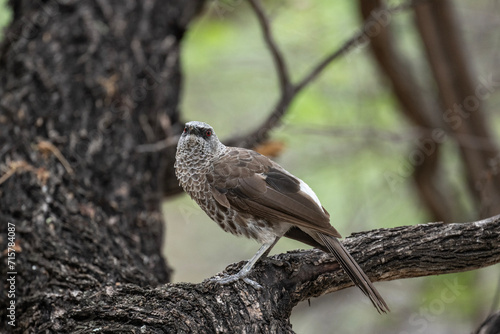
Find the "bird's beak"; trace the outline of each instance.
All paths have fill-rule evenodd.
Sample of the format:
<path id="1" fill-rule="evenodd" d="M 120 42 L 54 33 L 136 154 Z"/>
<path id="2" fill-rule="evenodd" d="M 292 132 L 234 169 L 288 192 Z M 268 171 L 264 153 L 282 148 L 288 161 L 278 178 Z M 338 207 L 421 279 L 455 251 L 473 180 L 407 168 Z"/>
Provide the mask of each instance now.
<path id="1" fill-rule="evenodd" d="M 190 135 L 199 135 L 200 130 L 198 128 L 190 126 L 188 126 L 187 129 L 187 134 Z"/>

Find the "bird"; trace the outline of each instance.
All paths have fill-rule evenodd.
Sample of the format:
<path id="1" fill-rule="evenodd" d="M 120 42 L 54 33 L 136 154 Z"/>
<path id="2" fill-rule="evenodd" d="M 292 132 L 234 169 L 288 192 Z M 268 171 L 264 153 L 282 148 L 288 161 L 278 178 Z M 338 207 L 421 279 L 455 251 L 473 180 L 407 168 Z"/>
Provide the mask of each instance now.
<path id="1" fill-rule="evenodd" d="M 320 249 L 333 255 L 353 282 L 370 300 L 379 313 L 386 313 L 390 311 L 387 304 L 364 272 L 340 242 L 341 235 L 330 223 L 330 216 L 312 189 L 303 181 L 296 177 L 272 160 L 250 149 L 225 146 L 218 138 L 212 127 L 207 122 L 191 121 L 186 123 L 178 143 L 174 167 L 176 176 L 181 186 L 209 217 L 217 223 L 224 231 L 256 240 L 261 244 L 260 250 L 236 274 L 212 279 L 222 284 L 228 284 L 242 279 L 256 288 L 261 288 L 260 284 L 248 278 L 252 268 L 262 258 L 266 257 L 271 249 L 281 237 L 291 238 Z"/>

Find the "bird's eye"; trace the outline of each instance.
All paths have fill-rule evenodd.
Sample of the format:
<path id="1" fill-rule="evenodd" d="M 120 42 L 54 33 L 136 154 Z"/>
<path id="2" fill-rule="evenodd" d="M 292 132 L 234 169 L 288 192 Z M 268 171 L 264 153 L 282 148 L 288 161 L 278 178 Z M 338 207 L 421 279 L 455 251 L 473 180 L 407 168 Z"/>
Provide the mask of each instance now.
<path id="1" fill-rule="evenodd" d="M 183 133 L 187 133 L 188 130 L 187 127 L 184 127 Z"/>
<path id="2" fill-rule="evenodd" d="M 205 134 L 207 136 L 205 137 L 210 137 L 212 135 L 212 131 L 211 130 L 207 130 Z"/>

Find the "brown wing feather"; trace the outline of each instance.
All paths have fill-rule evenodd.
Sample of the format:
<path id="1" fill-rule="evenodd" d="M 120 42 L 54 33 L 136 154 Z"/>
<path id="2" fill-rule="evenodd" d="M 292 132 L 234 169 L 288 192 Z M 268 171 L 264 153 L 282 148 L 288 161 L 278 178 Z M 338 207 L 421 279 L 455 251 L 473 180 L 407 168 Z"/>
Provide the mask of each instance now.
<path id="1" fill-rule="evenodd" d="M 294 226 L 288 230 L 285 234 L 284 236 L 290 239 L 296 240 L 305 244 L 312 246 L 321 250 L 328 253 L 329 252 L 328 248 L 316 240 L 310 235 L 298 227 Z"/>
<path id="2" fill-rule="evenodd" d="M 228 154 L 214 164 L 213 177 L 209 179 L 215 199 L 222 205 L 230 207 L 238 211 L 249 213 L 254 216 L 263 218 L 271 222 L 287 222 L 294 225 L 284 235 L 332 253 L 351 279 L 370 299 L 379 312 L 388 312 L 389 308 L 369 279 L 356 262 L 337 239 L 341 235 L 330 225 L 328 212 L 309 196 L 301 190 L 300 181 L 269 159 L 255 152 L 244 149 L 230 148 Z"/>
<path id="3" fill-rule="evenodd" d="M 271 221 L 287 222 L 298 226 L 310 229 L 336 237 L 341 236 L 329 222 L 329 214 L 308 195 L 300 190 L 300 182 L 271 160 L 253 151 L 237 148 L 230 148 L 230 152 L 214 164 L 213 179 L 211 180 L 212 192 L 216 191 L 216 200 L 224 206 L 228 203 L 234 210 L 246 212 Z"/>
<path id="4" fill-rule="evenodd" d="M 323 235 L 319 233 L 317 236 L 321 239 L 325 246 L 331 252 L 354 283 L 369 298 L 379 313 L 386 313 L 390 311 L 388 306 L 371 281 L 358 264 L 340 242 L 338 239 Z"/>

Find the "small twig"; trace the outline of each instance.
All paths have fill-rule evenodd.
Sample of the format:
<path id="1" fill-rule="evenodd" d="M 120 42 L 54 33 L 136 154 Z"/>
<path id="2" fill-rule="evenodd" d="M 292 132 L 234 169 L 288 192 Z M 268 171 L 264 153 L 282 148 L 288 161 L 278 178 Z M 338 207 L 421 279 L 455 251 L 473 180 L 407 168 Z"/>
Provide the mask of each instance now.
<path id="1" fill-rule="evenodd" d="M 58 148 L 56 147 L 51 143 L 47 141 L 40 141 L 37 146 L 38 148 L 41 152 L 45 152 L 50 151 L 61 163 L 69 175 L 70 174 L 74 174 L 74 172 L 68 161 L 66 159 L 62 154 Z"/>
<path id="2" fill-rule="evenodd" d="M 31 166 L 26 162 L 24 161 L 14 161 L 9 164 L 9 168 L 6 172 L 5 174 L 0 177 L 0 185 L 4 183 L 6 181 L 13 175 L 17 172 L 20 171 L 30 169 Z"/>
<path id="3" fill-rule="evenodd" d="M 494 313 L 495 309 L 496 311 L 499 306 L 500 296 L 500 277 L 499 277 L 494 295 L 492 304 L 490 310 L 490 314 Z"/>
<path id="4" fill-rule="evenodd" d="M 305 87 L 315 79 L 327 66 L 336 59 L 345 54 L 356 46 L 363 43 L 366 39 L 364 30 L 361 30 L 349 39 L 339 48 L 326 57 L 320 62 L 307 74 L 303 78 L 299 83 L 294 86 L 294 94 L 298 93 Z"/>
<path id="5" fill-rule="evenodd" d="M 321 61 L 307 74 L 294 87 L 294 94 L 296 94 L 302 90 L 306 86 L 310 83 L 333 61 L 347 53 L 353 49 L 358 45 L 363 44 L 367 39 L 365 28 L 374 20 L 370 20 L 364 23 L 363 28 L 346 41 L 345 41 L 341 47 L 337 49 L 327 56 Z M 407 3 L 388 8 L 383 11 L 389 14 L 393 14 L 410 8 L 414 6 L 414 2 L 410 1 Z"/>
<path id="6" fill-rule="evenodd" d="M 143 131 L 146 136 L 147 140 L 151 142 L 152 141 L 156 138 L 155 137 L 154 131 L 150 124 L 149 124 L 147 115 L 145 114 L 140 114 L 139 117 L 139 122 Z"/>
<path id="7" fill-rule="evenodd" d="M 50 174 L 44 167 L 36 168 L 23 160 L 19 161 L 13 161 L 9 163 L 9 168 L 0 178 L 0 185 L 6 181 L 16 173 L 27 172 L 31 172 L 35 174 L 37 178 L 42 184 L 46 184 L 48 178 L 49 178 Z"/>
<path id="8" fill-rule="evenodd" d="M 376 141 L 405 142 L 418 139 L 423 136 L 427 136 L 431 134 L 433 129 L 420 128 L 416 127 L 408 129 L 403 132 L 398 132 L 375 128 L 373 127 L 364 127 L 360 128 L 352 127 L 340 127 L 340 126 L 324 127 L 296 126 L 293 133 L 301 132 L 310 135 L 333 136 L 336 138 L 341 137 L 353 137 L 372 141 L 375 139 Z"/>
<path id="9" fill-rule="evenodd" d="M 269 21 L 259 0 L 248 0 L 256 15 L 259 21 L 262 31 L 264 39 L 272 55 L 273 60 L 276 67 L 282 95 L 288 94 L 292 85 L 290 80 L 288 71 L 284 57 L 276 42 L 273 37 L 272 32 Z"/>
<path id="10" fill-rule="evenodd" d="M 268 117 L 258 128 L 251 133 L 243 136 L 239 136 L 225 141 L 228 145 L 252 147 L 268 138 L 269 132 L 279 124 L 281 119 L 285 114 L 296 95 L 306 87 L 323 72 L 325 68 L 335 60 L 344 55 L 366 40 L 365 31 L 364 27 L 357 32 L 350 38 L 344 42 L 342 46 L 334 51 L 313 67 L 311 71 L 295 84 L 291 82 L 285 59 L 273 36 L 268 17 L 265 13 L 260 0 L 248 0 L 255 13 L 260 24 L 265 43 L 269 49 L 276 68 L 281 90 L 281 96 Z M 388 14 L 392 14 L 413 7 L 416 1 L 414 0 L 407 3 L 395 6 L 384 10 Z M 365 26 L 370 22 L 366 22 Z"/>
<path id="11" fill-rule="evenodd" d="M 158 141 L 154 143 L 149 144 L 145 144 L 137 146 L 136 151 L 138 153 L 145 153 L 156 152 L 161 151 L 173 146 L 176 146 L 178 142 L 179 138 L 179 136 L 172 136 L 164 140 Z"/>
<path id="12" fill-rule="evenodd" d="M 12 168 L 8 170 L 5 174 L 0 177 L 0 185 L 2 184 L 12 176 L 16 171 L 14 168 Z"/>

